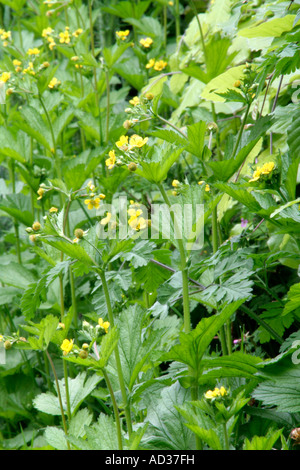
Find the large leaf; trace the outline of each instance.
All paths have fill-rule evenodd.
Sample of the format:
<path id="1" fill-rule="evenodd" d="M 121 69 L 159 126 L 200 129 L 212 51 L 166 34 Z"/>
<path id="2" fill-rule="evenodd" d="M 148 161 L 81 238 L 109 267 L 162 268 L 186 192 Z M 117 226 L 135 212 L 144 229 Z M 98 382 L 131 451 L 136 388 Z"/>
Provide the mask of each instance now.
<path id="1" fill-rule="evenodd" d="M 200 374 L 200 370 L 203 368 L 201 360 L 211 342 L 222 326 L 235 312 L 246 299 L 242 299 L 227 305 L 223 306 L 219 313 L 215 314 L 210 317 L 204 318 L 199 322 L 196 328 L 189 333 L 180 333 L 179 337 L 180 343 L 174 346 L 165 356 L 165 360 L 174 360 L 186 364 L 196 371 L 199 378 Z"/>
<path id="2" fill-rule="evenodd" d="M 280 37 L 283 32 L 293 30 L 294 22 L 296 15 L 287 15 L 281 18 L 269 19 L 271 20 L 264 22 L 242 29 L 238 33 L 238 35 L 249 38 L 266 37 Z"/>
<path id="3" fill-rule="evenodd" d="M 158 400 L 153 399 L 148 408 L 147 413 L 146 422 L 149 423 L 145 434 L 142 440 L 143 447 L 153 450 L 193 450 L 194 440 L 192 432 L 185 426 L 183 418 L 176 408 L 176 407 L 184 404 L 186 400 L 190 400 L 190 391 L 184 389 L 177 383 L 163 389 Z"/>
<path id="4" fill-rule="evenodd" d="M 80 372 L 74 379 L 70 378 L 68 380 L 70 400 L 71 414 L 74 415 L 83 401 L 95 388 L 102 378 L 96 374 L 88 377 L 85 372 Z M 61 413 L 58 397 L 50 392 L 39 394 L 34 400 L 34 405 L 38 410 L 51 415 L 60 415 Z M 67 413 L 65 384 L 65 380 L 61 379 L 59 382 L 59 386 L 62 399 L 64 412 Z"/>

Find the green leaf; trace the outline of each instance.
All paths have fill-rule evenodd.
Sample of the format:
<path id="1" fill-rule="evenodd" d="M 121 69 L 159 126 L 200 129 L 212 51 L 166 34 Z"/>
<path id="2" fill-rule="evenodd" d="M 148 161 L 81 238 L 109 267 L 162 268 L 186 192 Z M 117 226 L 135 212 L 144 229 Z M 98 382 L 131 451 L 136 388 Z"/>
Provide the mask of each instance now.
<path id="1" fill-rule="evenodd" d="M 24 266 L 14 262 L 10 262 L 8 265 L 0 264 L 0 281 L 4 284 L 18 288 L 22 289 L 26 289 L 30 284 L 36 281 L 36 276 L 29 269 Z"/>
<path id="2" fill-rule="evenodd" d="M 258 386 L 253 393 L 253 397 L 265 406 L 276 406 L 276 408 L 279 412 L 298 413 L 300 412 L 300 403 L 299 399 L 300 389 L 300 370 L 298 364 L 293 364 L 291 354 L 289 353 L 282 357 L 281 355 L 277 357 L 277 361 L 270 362 L 270 365 L 265 365 L 262 375 L 266 380 L 258 385 Z"/>
<path id="3" fill-rule="evenodd" d="M 155 330 L 150 330 L 147 336 L 144 337 L 143 330 L 146 325 L 146 320 L 149 314 L 137 305 L 135 305 L 130 307 L 121 313 L 118 323 L 118 327 L 120 331 L 119 348 L 120 357 L 122 365 L 125 382 L 130 390 L 131 390 L 138 376 L 148 361 L 160 342 L 167 329 L 163 328 Z"/>
<path id="4" fill-rule="evenodd" d="M 22 149 L 22 143 L 21 132 L 18 133 L 18 138 L 16 139 L 10 131 L 4 127 L 1 127 L 0 138 L 0 149 L 1 154 L 14 159 L 21 163 L 25 163 L 26 159 L 24 157 L 24 152 Z"/>
<path id="5" fill-rule="evenodd" d="M 25 195 L 21 193 L 15 194 L 9 194 L 4 197 L 0 197 L 0 209 L 8 214 L 29 228 L 33 224 L 34 220 L 31 210 L 31 206 L 30 197 Z"/>
<path id="6" fill-rule="evenodd" d="M 92 426 L 85 426 L 86 434 L 86 441 L 78 441 L 83 443 L 84 449 L 95 450 L 115 450 L 119 448 L 117 430 L 116 425 L 114 419 L 110 416 L 100 413 L 97 422 Z M 76 441 L 72 440 L 70 441 L 75 443 L 76 445 Z M 122 437 L 124 438 L 124 434 Z"/>
<path id="7" fill-rule="evenodd" d="M 79 407 L 86 397 L 90 395 L 102 378 L 95 374 L 88 377 L 85 372 L 80 372 L 74 379 L 70 378 L 68 380 L 71 411 L 72 417 L 76 413 Z M 58 397 L 50 392 L 39 394 L 34 400 L 33 403 L 35 408 L 42 412 L 56 416 L 61 414 Z M 61 379 L 59 382 L 59 386 L 62 399 L 64 412 L 67 413 L 66 401 L 65 380 Z"/>
<path id="8" fill-rule="evenodd" d="M 147 410 L 147 416 L 145 421 L 149 424 L 142 440 L 142 446 L 147 449 L 156 450 L 189 450 L 193 449 L 193 434 L 185 425 L 181 414 L 177 411 L 176 407 L 184 404 L 190 397 L 190 391 L 182 388 L 178 382 L 168 387 L 164 387 L 158 399 L 153 399 Z"/>
<path id="9" fill-rule="evenodd" d="M 166 178 L 169 171 L 173 164 L 177 161 L 180 156 L 182 152 L 182 148 L 175 148 L 171 146 L 167 145 L 161 147 L 158 149 L 154 147 L 151 148 L 151 156 L 145 159 L 141 163 L 141 168 L 136 169 L 136 174 L 137 174 L 145 178 L 150 182 L 155 183 L 160 183 Z"/>
<path id="10" fill-rule="evenodd" d="M 249 38 L 266 37 L 280 37 L 283 32 L 290 31 L 294 26 L 294 21 L 296 17 L 295 15 L 286 15 L 286 16 L 279 18 L 270 19 L 270 20 L 262 23 L 253 25 L 248 28 L 241 29 L 237 35 Z"/>
<path id="11" fill-rule="evenodd" d="M 197 376 L 203 367 L 201 361 L 202 357 L 216 334 L 217 334 L 221 327 L 235 312 L 246 299 L 242 299 L 227 305 L 223 306 L 219 313 L 215 314 L 210 317 L 204 318 L 199 322 L 196 328 L 189 333 L 180 333 L 179 338 L 180 344 L 174 346 L 164 357 L 165 360 L 174 360 L 188 365 L 198 372 Z"/>
<path id="12" fill-rule="evenodd" d="M 20 128 L 25 132 L 34 138 L 40 143 L 47 149 L 50 150 L 53 145 L 51 134 L 49 128 L 44 121 L 42 116 L 33 106 L 27 106 L 22 109 L 20 113 L 20 117 L 16 121 L 16 125 Z M 23 119 L 22 121 L 21 116 Z"/>
<path id="13" fill-rule="evenodd" d="M 246 451 L 255 450 L 273 450 L 274 445 L 281 435 L 284 429 L 280 429 L 275 431 L 273 429 L 268 432 L 267 436 L 254 436 L 250 441 L 246 438 L 244 443 L 243 450 L 248 450 Z"/>
<path id="14" fill-rule="evenodd" d="M 80 245 L 76 244 L 60 239 L 52 238 L 48 237 L 42 239 L 43 243 L 46 243 L 52 246 L 61 251 L 73 259 L 76 259 L 90 266 L 94 265 L 94 263 L 84 248 Z"/>

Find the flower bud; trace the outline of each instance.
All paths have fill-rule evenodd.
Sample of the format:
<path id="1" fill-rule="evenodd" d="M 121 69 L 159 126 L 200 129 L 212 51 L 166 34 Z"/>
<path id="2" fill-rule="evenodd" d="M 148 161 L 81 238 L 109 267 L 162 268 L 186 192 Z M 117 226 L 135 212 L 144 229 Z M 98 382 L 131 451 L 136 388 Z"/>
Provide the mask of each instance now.
<path id="1" fill-rule="evenodd" d="M 75 237 L 79 239 L 82 239 L 84 235 L 84 231 L 81 229 L 76 229 L 74 233 Z"/>
<path id="2" fill-rule="evenodd" d="M 41 228 L 41 224 L 37 221 L 33 223 L 32 228 L 34 231 L 39 231 Z"/>
<path id="3" fill-rule="evenodd" d="M 4 346 L 5 350 L 9 350 L 12 346 L 12 343 L 8 340 L 7 339 L 4 343 Z"/>
<path id="4" fill-rule="evenodd" d="M 136 163 L 132 162 L 131 161 L 128 165 L 128 170 L 132 172 L 135 172 L 137 170 L 137 166 Z"/>
<path id="5" fill-rule="evenodd" d="M 133 122 L 129 120 L 125 120 L 123 124 L 123 127 L 127 130 L 131 128 L 133 124 Z"/>
<path id="6" fill-rule="evenodd" d="M 88 356 L 88 351 L 84 350 L 80 350 L 79 355 L 80 358 L 82 359 L 86 359 Z"/>

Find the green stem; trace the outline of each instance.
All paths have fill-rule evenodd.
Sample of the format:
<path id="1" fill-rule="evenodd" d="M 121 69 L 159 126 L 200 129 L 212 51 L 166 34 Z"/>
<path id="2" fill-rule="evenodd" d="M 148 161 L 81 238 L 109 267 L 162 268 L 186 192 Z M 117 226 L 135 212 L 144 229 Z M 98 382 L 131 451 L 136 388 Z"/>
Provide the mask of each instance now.
<path id="1" fill-rule="evenodd" d="M 14 219 L 14 226 L 16 245 L 16 251 L 17 259 L 19 264 L 22 264 L 21 255 L 20 243 L 19 232 L 19 227 L 18 223 L 16 219 Z M 12 186 L 12 191 L 14 195 L 16 192 L 15 173 L 15 164 L 14 160 L 10 160 L 10 171 Z"/>
<path id="2" fill-rule="evenodd" d="M 268 331 L 273 338 L 280 344 L 283 344 L 284 341 L 271 326 L 262 319 L 252 310 L 248 307 L 244 305 L 242 305 L 238 308 L 244 312 L 251 318 L 255 320 L 258 324 Z"/>
<path id="3" fill-rule="evenodd" d="M 109 379 L 108 375 L 104 369 L 102 369 L 102 372 L 106 382 L 111 398 L 114 411 L 115 418 L 117 431 L 118 445 L 118 450 L 123 450 L 122 437 L 121 425 L 119 413 L 117 404 L 113 390 L 111 383 Z"/>
<path id="4" fill-rule="evenodd" d="M 106 145 L 108 144 L 109 136 L 109 128 L 110 108 L 110 83 L 109 70 L 107 70 L 105 71 L 106 89 L 106 95 L 107 99 L 106 106 L 106 128 L 105 141 Z"/>
<path id="5" fill-rule="evenodd" d="M 130 406 L 127 397 L 126 389 L 123 375 L 121 362 L 119 352 L 118 346 L 116 346 L 115 351 L 115 357 L 120 388 L 121 390 L 122 397 L 128 433 L 130 437 L 132 430 L 132 426 L 130 410 Z M 98 270 L 101 279 L 104 292 L 108 313 L 109 322 L 113 328 L 114 325 L 114 319 L 113 312 L 111 304 L 109 291 L 106 279 L 105 273 L 102 269 Z"/>
<path id="6" fill-rule="evenodd" d="M 64 431 L 67 436 L 68 433 L 67 425 L 66 421 L 63 406 L 60 390 L 57 374 L 52 360 L 48 350 L 46 350 L 46 353 L 53 372 L 56 384 L 57 392 L 59 403 L 62 419 Z M 70 449 L 71 451 L 69 442 L 67 440 L 67 444 L 69 451 Z"/>
<path id="7" fill-rule="evenodd" d="M 240 127 L 238 135 L 232 154 L 232 158 L 234 158 L 236 154 L 238 148 L 246 122 L 248 115 L 250 109 L 251 103 L 248 103 L 243 120 Z"/>
<path id="8" fill-rule="evenodd" d="M 185 333 L 189 333 L 191 329 L 190 320 L 189 292 L 188 289 L 188 268 L 186 259 L 186 255 L 182 239 L 180 238 L 181 232 L 178 228 L 176 219 L 166 192 L 162 184 L 158 182 L 158 187 L 160 191 L 165 202 L 171 210 L 170 209 L 170 213 L 174 227 L 174 233 L 179 235 L 177 242 L 178 248 L 180 253 L 181 267 L 182 278 L 183 292 L 183 300 L 184 322 L 184 329 Z"/>
<path id="9" fill-rule="evenodd" d="M 229 450 L 229 441 L 227 429 L 226 423 L 223 423 L 223 429 L 225 444 L 225 449 L 223 450 Z"/>
<path id="10" fill-rule="evenodd" d="M 97 74 L 96 67 L 93 67 L 94 86 L 95 90 L 95 99 L 98 110 L 99 127 L 100 145 L 102 145 L 103 139 L 102 132 L 102 128 L 101 113 L 99 97 L 98 90 Z M 91 43 L 91 51 L 94 58 L 96 59 L 95 54 L 95 47 L 94 32 L 92 14 L 92 1 L 88 0 L 89 24 Z"/>
<path id="11" fill-rule="evenodd" d="M 178 42 L 180 35 L 180 22 L 179 5 L 179 0 L 175 0 L 175 26 L 176 42 Z"/>

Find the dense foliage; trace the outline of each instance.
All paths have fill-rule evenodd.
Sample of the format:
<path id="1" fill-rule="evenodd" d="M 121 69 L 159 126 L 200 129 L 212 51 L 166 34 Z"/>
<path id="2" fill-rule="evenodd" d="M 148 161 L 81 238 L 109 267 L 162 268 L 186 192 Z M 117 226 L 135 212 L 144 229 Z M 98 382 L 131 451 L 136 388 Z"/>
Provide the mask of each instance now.
<path id="1" fill-rule="evenodd" d="M 120 0 L 0 0 L 0 441 L 1 449 L 166 450 L 295 450 L 300 445 L 300 270 L 299 153 L 300 137 L 299 72 L 300 0 L 221 0 Z"/>

